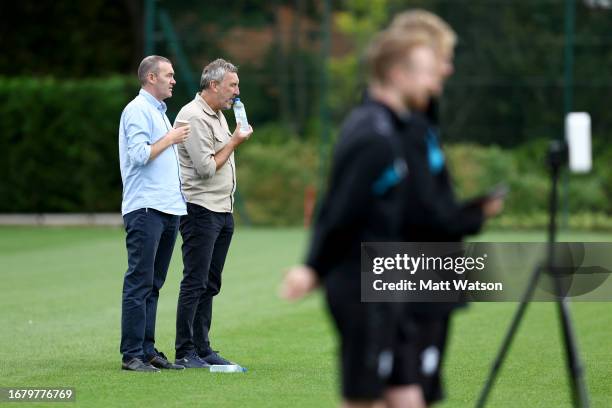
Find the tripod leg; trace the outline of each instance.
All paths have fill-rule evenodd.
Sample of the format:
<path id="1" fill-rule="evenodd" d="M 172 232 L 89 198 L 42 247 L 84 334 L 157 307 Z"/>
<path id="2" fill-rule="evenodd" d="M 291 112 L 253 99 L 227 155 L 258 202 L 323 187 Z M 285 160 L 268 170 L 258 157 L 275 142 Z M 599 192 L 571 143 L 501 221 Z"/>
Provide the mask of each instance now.
<path id="1" fill-rule="evenodd" d="M 557 301 L 559 316 L 562 326 L 569 377 L 571 381 L 573 406 L 585 408 L 589 407 L 588 393 L 586 387 L 583 374 L 583 367 L 579 358 L 577 344 L 569 313 L 569 304 L 565 298 L 562 298 Z"/>
<path id="2" fill-rule="evenodd" d="M 552 185 L 550 199 L 549 246 L 547 265 L 548 271 L 553 274 L 553 279 L 557 294 L 557 304 L 563 332 L 568 369 L 572 390 L 572 397 L 574 406 L 584 408 L 589 407 L 588 395 L 583 376 L 583 368 L 579 359 L 575 337 L 570 318 L 568 304 L 561 286 L 560 277 L 554 267 L 556 226 L 557 200 L 558 181 L 560 168 L 566 158 L 567 152 L 567 146 L 560 142 L 556 141 L 551 144 L 549 151 L 549 163 L 551 167 L 551 175 Z"/>
<path id="3" fill-rule="evenodd" d="M 483 408 L 507 353 L 531 298 L 542 271 L 542 267 L 537 266 L 532 273 L 531 277 L 518 309 L 516 311 L 509 329 L 505 337 L 501 347 L 493 363 L 489 374 L 485 384 L 482 390 L 476 405 L 477 408 Z"/>

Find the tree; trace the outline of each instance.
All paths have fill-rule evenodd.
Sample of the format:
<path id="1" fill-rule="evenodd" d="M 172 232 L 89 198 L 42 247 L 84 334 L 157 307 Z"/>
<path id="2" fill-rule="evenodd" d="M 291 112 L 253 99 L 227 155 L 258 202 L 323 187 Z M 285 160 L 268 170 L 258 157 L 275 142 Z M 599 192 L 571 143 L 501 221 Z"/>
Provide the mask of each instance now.
<path id="1" fill-rule="evenodd" d="M 0 73 L 5 76 L 28 75 L 38 76 L 43 75 L 78 78 L 105 75 L 112 73 L 130 71 L 141 57 L 141 36 L 135 34 L 141 31 L 139 2 L 134 0 L 92 0 L 85 2 L 76 2 L 68 0 L 58 0 L 51 2 L 31 0 L 1 2 L 0 8 L 0 46 L 5 57 L 0 60 Z"/>

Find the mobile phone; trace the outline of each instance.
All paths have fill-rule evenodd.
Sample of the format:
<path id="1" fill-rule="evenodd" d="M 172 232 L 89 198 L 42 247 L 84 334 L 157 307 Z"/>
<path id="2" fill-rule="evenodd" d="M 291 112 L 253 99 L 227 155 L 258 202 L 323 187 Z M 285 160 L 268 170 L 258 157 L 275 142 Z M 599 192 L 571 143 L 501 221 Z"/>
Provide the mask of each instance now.
<path id="1" fill-rule="evenodd" d="M 487 199 L 491 199 L 504 198 L 508 194 L 510 190 L 508 185 L 505 183 L 499 183 L 489 190 L 485 197 Z"/>

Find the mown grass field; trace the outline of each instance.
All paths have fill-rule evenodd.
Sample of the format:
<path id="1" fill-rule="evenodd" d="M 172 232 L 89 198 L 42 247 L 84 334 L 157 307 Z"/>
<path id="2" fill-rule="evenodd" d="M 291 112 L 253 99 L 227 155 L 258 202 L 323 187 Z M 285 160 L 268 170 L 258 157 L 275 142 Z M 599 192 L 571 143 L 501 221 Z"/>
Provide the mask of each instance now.
<path id="1" fill-rule="evenodd" d="M 0 228 L 0 272 L 2 289 L 0 297 L 0 387 L 75 387 L 76 403 L 38 403 L 34 406 L 131 407 L 177 407 L 194 406 L 217 407 L 329 407 L 338 403 L 334 333 L 318 294 L 296 304 L 287 304 L 277 298 L 276 291 L 284 268 L 300 261 L 308 235 L 301 229 L 257 229 L 239 228 L 236 232 L 224 274 L 223 289 L 215 304 L 212 338 L 214 347 L 250 370 L 244 374 L 213 374 L 197 370 L 144 375 L 120 371 L 119 336 L 122 277 L 126 267 L 123 230 L 110 228 L 6 228 Z M 490 400 L 490 407 L 571 407 L 555 304 L 537 303 L 530 306 Z M 472 407 L 517 303 L 485 304 L 481 302 L 456 315 L 445 372 L 448 398 L 440 407 Z M 574 303 L 571 307 L 593 407 L 612 407 L 612 303 Z M 173 358 L 175 313 L 181 270 L 179 241 L 160 300 L 157 323 L 157 347 Z M 480 236 L 482 240 L 513 241 L 545 240 L 544 232 L 495 232 Z M 577 241 L 612 241 L 612 234 L 564 233 L 561 238 Z"/>

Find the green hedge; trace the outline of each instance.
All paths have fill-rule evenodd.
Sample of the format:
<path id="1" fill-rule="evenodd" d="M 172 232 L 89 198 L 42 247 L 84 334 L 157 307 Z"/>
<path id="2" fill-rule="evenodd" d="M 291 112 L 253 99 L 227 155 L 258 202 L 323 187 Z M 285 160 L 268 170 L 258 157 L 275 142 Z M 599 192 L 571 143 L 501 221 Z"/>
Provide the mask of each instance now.
<path id="1" fill-rule="evenodd" d="M 119 212 L 121 201 L 121 182 L 118 159 L 118 123 L 122 109 L 136 94 L 139 85 L 133 78 L 114 77 L 109 79 L 69 80 L 22 78 L 0 78 L 0 97 L 3 101 L 0 110 L 0 212 Z M 239 188 L 242 200 L 250 218 L 255 224 L 278 225 L 298 224 L 302 222 L 304 190 L 307 185 L 314 185 L 317 166 L 317 147 L 307 142 L 300 142 L 298 137 L 283 127 L 275 125 L 256 126 L 256 133 L 250 141 L 242 146 L 237 153 Z"/>
<path id="2" fill-rule="evenodd" d="M 542 214 L 547 212 L 550 189 L 550 178 L 545 162 L 547 144 L 539 141 L 531 145 L 526 145 L 512 150 L 502 149 L 494 146 L 486 147 L 473 144 L 458 144 L 447 146 L 446 151 L 459 196 L 465 198 L 481 194 L 497 183 L 504 182 L 510 186 L 510 193 L 506 199 L 504 215 L 521 215 Z M 612 206 L 609 194 L 609 178 L 602 176 L 607 173 L 608 164 L 603 158 L 597 157 L 594 164 L 594 171 L 586 175 L 563 175 L 560 185 L 560 196 L 562 200 L 567 196 L 567 208 L 571 214 L 607 214 L 612 214 Z"/>
<path id="3" fill-rule="evenodd" d="M 528 214 L 514 214 L 505 212 L 501 215 L 491 220 L 487 224 L 487 228 L 500 229 L 533 229 L 546 230 L 549 223 L 549 214 L 545 212 L 540 212 Z M 569 213 L 567 219 L 561 212 L 558 216 L 558 225 L 567 227 L 572 230 L 589 230 L 612 231 L 612 218 L 607 214 L 599 212 L 581 212 L 579 213 Z"/>
<path id="4" fill-rule="evenodd" d="M 133 80 L 120 77 L 73 81 L 38 78 L 0 78 L 0 142 L 0 212 L 29 212 L 116 211 L 120 209 L 121 195 L 121 183 L 118 162 L 117 133 L 119 117 L 124 106 L 136 93 L 138 86 Z"/>
<path id="5" fill-rule="evenodd" d="M 121 200 L 121 182 L 118 163 L 117 130 L 120 114 L 124 106 L 137 93 L 138 85 L 132 78 L 114 77 L 109 79 L 68 80 L 17 78 L 0 78 L 0 135 L 0 212 L 94 212 L 119 211 Z M 296 225 L 302 222 L 305 187 L 316 185 L 319 149 L 315 120 L 306 137 L 300 137 L 278 124 L 255 125 L 255 135 L 237 151 L 238 183 L 242 203 L 254 225 Z M 540 226 L 546 223 L 549 188 L 549 178 L 544 162 L 548 142 L 536 140 L 512 150 L 468 144 L 456 144 L 445 147 L 459 197 L 468 198 L 482 193 L 498 182 L 507 182 L 512 190 L 506 202 L 504 216 L 494 222 L 499 226 Z M 594 171 L 588 175 L 567 177 L 567 190 L 561 189 L 561 197 L 567 196 L 571 224 L 587 228 L 608 228 L 612 212 L 612 176 L 608 169 L 612 154 L 612 147 L 594 137 L 595 153 Z"/>
<path id="6" fill-rule="evenodd" d="M 251 221 L 256 225 L 295 225 L 303 222 L 305 187 L 316 185 L 318 154 L 316 144 L 300 141 L 289 132 L 281 127 L 271 125 L 257 128 L 249 141 L 240 146 L 236 154 L 237 178 L 238 188 Z"/>

